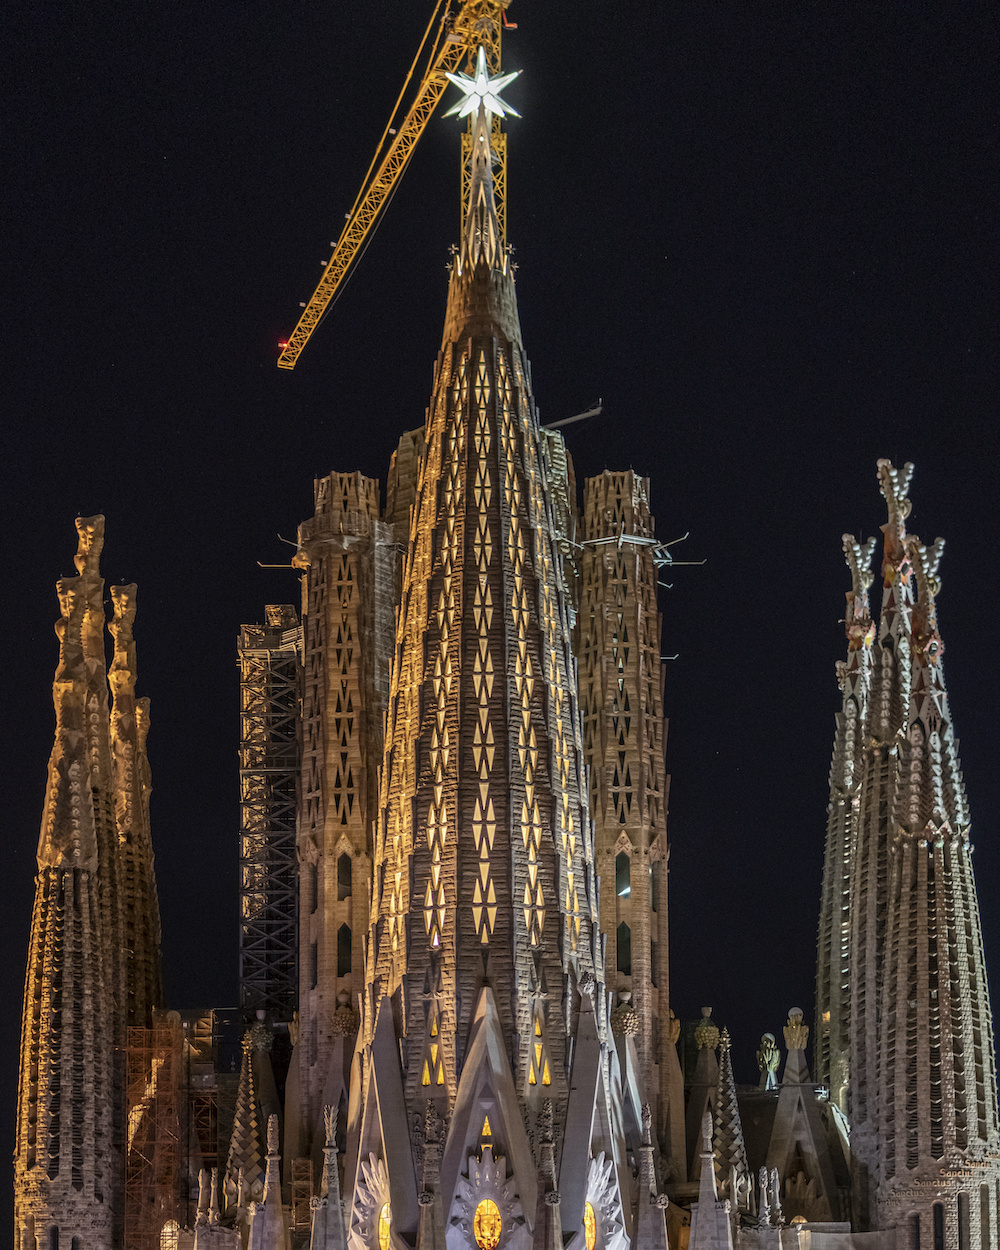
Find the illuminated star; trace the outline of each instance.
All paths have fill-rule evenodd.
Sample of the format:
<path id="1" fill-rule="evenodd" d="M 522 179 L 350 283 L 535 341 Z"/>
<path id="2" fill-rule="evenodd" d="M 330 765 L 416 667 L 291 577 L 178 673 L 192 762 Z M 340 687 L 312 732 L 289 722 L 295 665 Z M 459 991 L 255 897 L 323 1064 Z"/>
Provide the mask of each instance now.
<path id="1" fill-rule="evenodd" d="M 494 114 L 502 118 L 509 114 L 520 116 L 510 105 L 500 99 L 500 92 L 514 80 L 520 72 L 491 76 L 488 71 L 484 48 L 480 45 L 478 49 L 475 75 L 446 73 L 446 77 L 459 88 L 464 96 L 443 115 L 463 117 L 475 112 L 482 106 L 488 114 Z"/>

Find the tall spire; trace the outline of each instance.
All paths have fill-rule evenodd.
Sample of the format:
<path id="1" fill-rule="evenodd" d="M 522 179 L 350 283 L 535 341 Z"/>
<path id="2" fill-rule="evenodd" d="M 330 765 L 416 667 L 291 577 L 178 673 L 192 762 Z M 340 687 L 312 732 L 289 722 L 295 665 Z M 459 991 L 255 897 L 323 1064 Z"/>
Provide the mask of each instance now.
<path id="1" fill-rule="evenodd" d="M 715 1171 L 713 1164 L 713 1121 L 710 1109 L 706 1108 L 701 1122 L 701 1137 L 699 1194 L 697 1203 L 693 1205 L 688 1246 L 690 1250 L 732 1250 L 733 1240 L 729 1200 L 720 1200 L 717 1192 Z"/>
<path id="2" fill-rule="evenodd" d="M 1000 1178 L 996 1068 L 980 917 L 971 861 L 970 822 L 943 673 L 943 647 L 937 624 L 938 570 L 944 541 L 925 547 L 912 535 L 905 546 L 914 581 L 911 621 L 911 681 L 888 839 L 887 915 L 879 1060 L 880 1109 L 877 1205 L 880 1225 L 918 1222 L 929 1241 L 937 1219 L 944 1224 L 946 1245 L 996 1244 L 1000 1224 L 994 1198 Z"/>
<path id="3" fill-rule="evenodd" d="M 718 1090 L 714 1114 L 713 1154 L 715 1170 L 724 1195 L 728 1197 L 734 1209 L 738 1206 L 740 1193 L 748 1191 L 750 1174 L 731 1058 L 731 1042 L 728 1029 L 724 1028 L 721 1034 Z"/>
<path id="4" fill-rule="evenodd" d="M 130 1027 L 151 1027 L 153 1011 L 162 1005 L 162 975 L 160 963 L 160 918 L 154 874 L 149 818 L 150 775 L 145 743 L 149 726 L 149 700 L 135 698 L 136 656 L 133 629 L 136 612 L 136 585 L 111 586 L 114 614 L 108 626 L 114 641 L 113 657 L 108 676 L 113 699 L 110 724 L 114 771 L 115 813 L 120 861 L 124 941 L 129 954 L 124 967 L 126 987 L 126 1024 Z"/>
<path id="5" fill-rule="evenodd" d="M 594 856 L 588 812 L 568 594 L 547 495 L 548 467 L 520 337 L 513 277 L 495 223 L 487 107 L 477 106 L 466 231 L 451 273 L 445 331 L 426 422 L 402 575 L 375 839 L 373 892 L 359 1051 L 362 1082 L 354 1227 L 389 1206 L 394 1234 L 413 1239 L 421 1222 L 413 1157 L 428 1098 L 443 1119 L 451 1116 L 442 1198 L 447 1213 L 469 1157 L 511 1158 L 528 1223 L 536 1209 L 536 1168 L 522 1140 L 549 1099 L 560 1135 L 567 1111 L 573 1047 L 566 1023 L 578 1007 L 581 981 L 601 977 Z M 486 1051 L 469 1041 L 480 1002 L 496 1037 Z"/>
<path id="6" fill-rule="evenodd" d="M 243 1189 L 254 1199 L 259 1199 L 263 1190 L 263 1171 L 264 1157 L 262 1128 L 254 1078 L 252 1033 L 249 1029 L 242 1040 L 242 1062 L 238 1081 L 231 1139 L 224 1184 L 227 1210 L 234 1212 L 244 1199 Z"/>
<path id="7" fill-rule="evenodd" d="M 848 646 L 847 659 L 837 664 L 837 677 L 842 693 L 842 707 L 836 718 L 836 733 L 830 772 L 830 792 L 818 941 L 816 1066 L 818 1080 L 829 1087 L 831 1100 L 846 1113 L 849 1075 L 850 1031 L 849 969 L 851 856 L 858 817 L 860 775 L 863 767 L 864 734 L 871 683 L 872 656 L 875 628 L 871 617 L 868 591 L 874 578 L 870 568 L 876 540 L 861 543 L 852 535 L 843 535 L 843 549 L 851 576 L 844 623 Z"/>
<path id="8" fill-rule="evenodd" d="M 320 1195 L 312 1200 L 313 1213 L 309 1250 L 345 1250 L 346 1244 L 343 1207 L 341 1199 L 336 1139 L 337 1109 L 328 1105 L 324 1110 L 325 1138 L 323 1170 Z"/>
<path id="9" fill-rule="evenodd" d="M 832 771 L 834 802 L 851 803 L 849 816 L 831 815 L 831 828 L 842 843 L 828 848 L 820 949 L 819 1004 L 833 1015 L 820 1056 L 821 1074 L 849 1089 L 855 1225 L 860 1229 L 906 1227 L 910 1239 L 952 1245 L 997 1244 L 998 1115 L 994 1049 L 978 907 L 971 865 L 970 825 L 944 680 L 936 608 L 942 541 L 928 548 L 906 530 L 912 465 L 897 470 L 887 459 L 878 461 L 878 480 L 889 510 L 884 532 L 882 611 L 876 642 L 858 574 L 848 606 L 849 659 L 841 672 L 846 701 Z M 847 966 L 838 967 L 836 946 L 842 927 L 841 883 L 849 861 L 849 944 Z M 835 991 L 836 982 L 851 984 L 849 1070 L 836 1050 L 845 1030 L 844 1004 Z M 857 551 L 848 549 L 848 561 L 861 568 Z M 786 1080 L 781 1097 L 796 1091 Z"/>
<path id="10" fill-rule="evenodd" d="M 267 1131 L 267 1159 L 263 1199 L 251 1205 L 251 1212 L 248 1250 L 290 1250 L 291 1243 L 287 1215 L 281 1199 L 278 1116 L 273 1115 L 268 1118 Z"/>
<path id="11" fill-rule="evenodd" d="M 637 1025 L 636 1046 L 643 1089 L 639 1097 L 652 1103 L 664 1168 L 676 1183 L 686 1172 L 683 1087 L 675 1044 L 677 1024 L 670 1023 L 667 900 L 669 850 L 666 831 L 668 779 L 665 775 L 661 619 L 657 606 L 657 571 L 654 555 L 654 521 L 649 504 L 649 481 L 632 472 L 606 472 L 585 481 L 581 544 L 576 557 L 579 573 L 578 677 L 584 706 L 588 709 L 584 742 L 598 869 L 601 876 L 601 926 L 607 941 L 605 976 L 611 992 L 630 995 Z"/>
<path id="12" fill-rule="evenodd" d="M 480 94 L 485 73 L 485 53 L 481 47 L 477 54 L 477 74 L 475 79 L 462 75 L 448 76 L 468 94 L 453 113 L 472 101 L 475 105 L 470 158 L 469 189 L 461 243 L 452 265 L 443 339 L 443 346 L 466 333 L 493 335 L 497 330 L 514 346 L 521 349 L 521 335 L 509 251 L 503 241 L 498 219 L 494 190 L 493 168 L 495 157 L 491 144 L 491 115 L 514 111 L 490 93 Z M 487 81 L 503 87 L 514 75 L 503 75 Z"/>
<path id="13" fill-rule="evenodd" d="M 666 1226 L 667 1195 L 657 1192 L 654 1158 L 652 1111 L 648 1102 L 641 1107 L 642 1136 L 638 1151 L 638 1196 L 631 1250 L 670 1250 Z M 714 1173 L 711 1163 L 711 1113 L 706 1110 L 703 1126 L 708 1124 L 708 1163 L 706 1167 L 711 1179 L 712 1192 L 714 1196 Z"/>
<path id="14" fill-rule="evenodd" d="M 871 681 L 858 800 L 857 830 L 852 839 L 850 887 L 850 1004 L 849 1111 L 856 1162 L 854 1207 L 863 1227 L 870 1223 L 869 1201 L 877 1163 L 879 1018 L 886 917 L 885 896 L 889 813 L 895 802 L 901 740 L 905 730 L 910 681 L 910 618 L 913 600 L 912 565 L 905 524 L 911 508 L 908 492 L 914 466 L 897 469 L 886 459 L 877 464 L 879 485 L 887 505 L 882 564 L 883 594 L 877 641 L 872 648 Z"/>
<path id="15" fill-rule="evenodd" d="M 78 518 L 77 576 L 57 583 L 61 615 L 56 631 L 61 649 L 53 687 L 56 723 L 37 858 L 38 870 L 25 990 L 15 1165 L 15 1221 L 19 1238 L 47 1237 L 52 1227 L 67 1246 L 73 1238 L 95 1250 L 109 1250 L 121 1235 L 123 1188 L 122 1155 L 124 1096 L 121 915 L 115 785 L 104 651 L 103 581 L 98 568 L 104 533 L 104 517 Z"/>

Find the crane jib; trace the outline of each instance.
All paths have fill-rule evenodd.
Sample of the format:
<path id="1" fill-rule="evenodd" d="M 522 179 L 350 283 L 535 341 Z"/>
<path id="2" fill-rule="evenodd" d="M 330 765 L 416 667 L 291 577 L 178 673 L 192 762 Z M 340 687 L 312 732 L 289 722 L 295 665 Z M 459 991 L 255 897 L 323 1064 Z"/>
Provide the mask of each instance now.
<path id="1" fill-rule="evenodd" d="M 423 70 L 418 67 L 443 2 L 439 0 L 348 219 L 320 280 L 289 339 L 280 344 L 282 350 L 277 362 L 280 368 L 293 369 L 302 350 L 330 306 L 355 265 L 407 165 L 414 148 L 447 86 L 446 72 L 454 72 L 479 46 L 483 46 L 492 72 L 499 72 L 501 27 L 511 28 L 500 5 L 493 0 L 464 0 L 453 15 L 447 7 L 439 20 Z M 494 119 L 495 148 L 503 166 L 496 180 L 498 218 L 503 232 L 505 222 L 506 154 L 505 136 L 499 134 L 499 119 Z M 402 122 L 394 125 L 410 82 L 416 76 L 419 86 Z M 394 138 L 380 160 L 379 155 L 390 135 Z"/>

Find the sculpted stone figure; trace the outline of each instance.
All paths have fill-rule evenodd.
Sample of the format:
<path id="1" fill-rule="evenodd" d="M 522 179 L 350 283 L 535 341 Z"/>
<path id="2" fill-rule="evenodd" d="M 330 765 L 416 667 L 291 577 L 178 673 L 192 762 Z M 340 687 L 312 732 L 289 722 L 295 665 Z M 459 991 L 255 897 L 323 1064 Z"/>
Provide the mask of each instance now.
<path id="1" fill-rule="evenodd" d="M 794 1007 L 789 1010 L 788 1021 L 783 1030 L 786 1046 L 789 1051 L 798 1050 L 805 1050 L 808 1038 L 809 1028 L 803 1022 L 803 1012 L 801 1008 Z"/>
<path id="2" fill-rule="evenodd" d="M 763 1089 L 777 1089 L 777 1083 L 775 1074 L 779 1063 L 779 1053 L 774 1035 L 768 1032 L 763 1034 L 759 1048 L 756 1053 L 757 1062 L 760 1073 L 760 1080 L 759 1087 Z"/>

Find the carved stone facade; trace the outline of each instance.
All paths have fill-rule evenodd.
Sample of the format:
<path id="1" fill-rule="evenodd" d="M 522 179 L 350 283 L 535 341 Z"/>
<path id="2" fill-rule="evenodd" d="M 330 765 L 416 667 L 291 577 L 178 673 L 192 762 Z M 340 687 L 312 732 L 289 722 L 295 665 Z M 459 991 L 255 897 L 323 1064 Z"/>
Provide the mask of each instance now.
<path id="1" fill-rule="evenodd" d="M 325 1141 L 323 1106 L 330 1102 L 346 1111 L 351 1039 L 342 1028 L 343 1008 L 358 1004 L 364 988 L 364 943 L 371 891 L 372 827 L 376 811 L 395 599 L 396 561 L 392 528 L 380 519 L 378 483 L 359 474 L 331 474 L 315 482 L 315 515 L 300 526 L 296 565 L 303 569 L 303 636 L 300 731 L 301 769 L 298 824 L 299 892 L 299 958 L 298 1039 L 294 1054 L 285 1142 L 292 1157 L 311 1158 L 318 1173 Z"/>
<path id="2" fill-rule="evenodd" d="M 104 534 L 104 517 L 78 518 L 77 576 L 59 581 L 59 660 L 53 687 L 56 723 L 37 858 L 38 870 L 25 988 L 15 1158 L 15 1237 L 18 1250 L 58 1244 L 71 1250 L 109 1250 L 122 1244 L 125 1216 L 125 1029 L 148 1026 L 160 999 L 159 928 L 148 821 L 149 773 L 145 750 L 149 703 L 135 700 L 134 586 L 113 587 L 111 690 L 115 701 L 109 707 L 109 677 L 105 657 L 104 582 L 98 569 Z"/>
<path id="3" fill-rule="evenodd" d="M 936 608 L 942 539 L 927 548 L 906 529 L 912 464 L 900 470 L 881 459 L 877 476 L 888 505 L 882 565 L 882 611 L 876 638 L 867 603 L 872 547 L 844 537 L 853 584 L 848 600 L 848 662 L 839 669 L 845 704 L 837 727 L 820 934 L 818 1010 L 822 1023 L 821 1071 L 849 1116 L 855 1156 L 853 1210 L 858 1227 L 896 1229 L 898 1245 L 997 1245 L 1000 1156 L 994 1043 L 977 898 L 971 864 L 970 822 L 944 680 Z"/>
<path id="4" fill-rule="evenodd" d="M 667 1145 L 671 1098 L 676 1125 L 683 1124 L 683 1105 L 676 1060 L 665 1053 L 675 1040 L 669 1034 L 669 1012 L 666 821 L 668 780 L 664 760 L 666 723 L 663 714 L 663 671 L 660 653 L 661 619 L 657 604 L 658 571 L 653 556 L 654 524 L 649 507 L 649 481 L 630 472 L 606 473 L 586 481 L 579 549 L 580 599 L 577 648 L 585 756 L 590 778 L 589 797 L 601 894 L 601 928 L 606 937 L 606 973 L 608 988 L 633 1007 L 637 1020 L 636 1044 L 645 1086 L 656 1105 L 656 1119 L 672 1162 L 671 1175 L 680 1180 L 684 1168 L 681 1140 Z"/>
<path id="5" fill-rule="evenodd" d="M 872 581 L 870 566 L 876 540 L 871 539 L 862 546 L 851 535 L 844 535 L 843 546 L 853 584 L 847 595 L 845 626 L 848 642 L 848 659 L 838 664 L 837 673 L 844 704 L 836 719 L 836 732 L 830 775 L 830 793 L 818 946 L 817 997 L 817 1076 L 829 1085 L 832 1100 L 846 1113 L 850 1042 L 850 895 L 853 834 L 857 827 L 862 753 L 872 675 L 872 647 L 876 631 L 871 618 L 868 591 Z"/>
<path id="6" fill-rule="evenodd" d="M 489 1116 L 492 1158 L 512 1158 L 544 1101 L 553 1103 L 559 1121 L 566 1115 L 571 1058 L 565 1015 L 579 1009 L 578 979 L 601 972 L 596 942 L 596 883 L 587 811 L 567 594 L 547 489 L 545 453 L 535 417 L 508 259 L 482 217 L 493 211 L 488 157 L 483 154 L 474 176 L 470 228 L 452 271 L 446 325 L 418 466 L 403 568 L 379 805 L 365 1000 L 362 1005 L 360 1159 L 381 1153 L 393 1192 L 393 1221 L 401 1236 L 416 1235 L 418 1215 L 407 1177 L 412 1146 L 385 1137 L 388 1093 L 409 1124 L 422 1124 L 429 1098 L 446 1115 L 467 1104 L 473 1138 L 459 1147 L 454 1124 L 444 1150 L 444 1171 L 467 1168 L 466 1149 L 478 1149 L 482 1122 Z M 487 1076 L 470 1070 L 470 1031 L 484 1010 L 509 1066 L 491 1076 L 508 1088 L 513 1101 L 489 1111 L 481 1093 L 462 1088 Z M 535 1204 L 533 1168 L 525 1161 L 520 1203 L 529 1221 Z M 446 1223 L 455 1191 L 453 1178 L 445 1202 Z"/>

